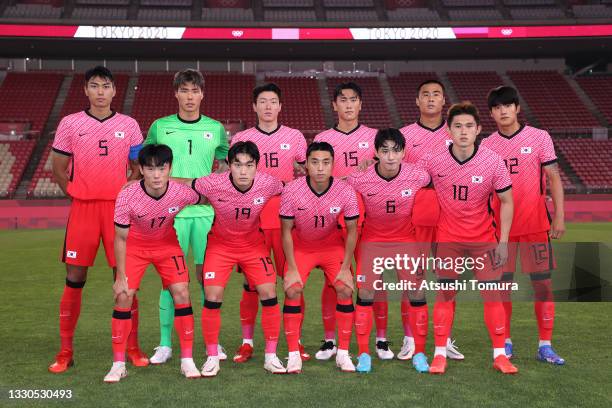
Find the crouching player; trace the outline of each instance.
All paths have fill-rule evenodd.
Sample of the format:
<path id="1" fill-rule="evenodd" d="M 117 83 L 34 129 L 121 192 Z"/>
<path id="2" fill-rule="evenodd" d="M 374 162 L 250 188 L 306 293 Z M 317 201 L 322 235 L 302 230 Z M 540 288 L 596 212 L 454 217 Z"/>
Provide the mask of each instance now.
<path id="1" fill-rule="evenodd" d="M 200 373 L 194 363 L 192 353 L 194 322 L 188 287 L 189 276 L 186 266 L 184 255 L 179 245 L 173 225 L 174 219 L 181 209 L 188 205 L 197 204 L 200 200 L 199 195 L 186 185 L 169 180 L 172 161 L 172 150 L 166 145 L 149 144 L 139 152 L 138 160 L 143 179 L 126 187 L 118 195 L 115 208 L 115 235 L 114 246 L 117 263 L 117 277 L 113 286 L 115 303 L 112 320 L 112 333 L 113 365 L 103 381 L 111 383 L 117 382 L 127 375 L 125 364 L 126 341 L 131 329 L 131 304 L 146 269 L 150 264 L 154 265 L 162 280 L 163 287 L 171 292 L 174 302 L 174 326 L 179 335 L 181 350 L 181 373 L 188 378 L 200 378 Z"/>
<path id="2" fill-rule="evenodd" d="M 228 152 L 229 172 L 215 174 L 197 179 L 192 182 L 193 189 L 206 198 L 215 210 L 215 221 L 209 234 L 203 270 L 203 282 L 205 294 L 205 300 L 202 312 L 202 330 L 207 349 L 208 358 L 202 368 L 201 374 L 205 377 L 216 376 L 220 369 L 218 348 L 221 319 L 220 314 L 225 288 L 235 265 L 241 268 L 250 286 L 256 288 L 262 307 L 262 317 L 261 321 L 265 342 L 265 358 L 264 369 L 275 374 L 287 372 L 276 354 L 281 318 L 276 293 L 276 273 L 260 227 L 260 213 L 270 199 L 280 194 L 283 186 L 281 181 L 263 172 L 256 171 L 260 156 L 256 145 L 251 141 L 235 143 Z"/>
<path id="3" fill-rule="evenodd" d="M 433 322 L 434 326 L 435 352 L 429 372 L 433 374 L 443 374 L 446 369 L 447 341 L 454 317 L 454 302 L 456 294 L 456 282 L 465 267 L 472 270 L 476 279 L 485 285 L 481 293 L 484 304 L 484 318 L 493 347 L 494 368 L 504 373 L 512 374 L 518 371 L 510 362 L 504 351 L 505 315 L 502 300 L 502 290 L 497 290 L 502 274 L 502 265 L 506 262 L 508 254 L 507 244 L 512 221 L 513 205 L 510 176 L 500 156 L 485 147 L 480 147 L 474 142 L 481 130 L 479 114 L 475 106 L 467 102 L 451 106 L 446 119 L 453 139 L 448 149 L 429 153 L 418 163 L 429 172 L 439 199 L 441 211 L 437 234 L 436 269 L 440 286 L 434 308 Z M 500 237 L 496 236 L 493 215 L 490 210 L 490 198 L 495 193 L 500 201 Z"/>
<path id="4" fill-rule="evenodd" d="M 280 214 L 282 222 L 282 233 L 283 248 L 286 259 L 286 269 L 284 275 L 284 287 L 286 295 L 283 312 L 285 333 L 287 339 L 289 354 L 287 373 L 300 373 L 302 368 L 302 361 L 299 350 L 300 325 L 302 320 L 301 299 L 302 292 L 311 270 L 318 266 L 322 269 L 329 281 L 333 284 L 337 295 L 336 316 L 338 331 L 338 350 L 336 356 L 336 364 L 342 371 L 354 372 L 355 368 L 348 353 L 353 324 L 354 308 L 352 301 L 353 280 L 350 268 L 357 239 L 357 220 L 360 215 L 355 191 L 344 181 L 331 177 L 334 161 L 334 150 L 328 142 L 314 142 L 308 147 L 306 157 L 306 168 L 309 176 L 299 178 L 288 184 L 281 195 Z M 347 236 L 344 245 L 337 220 L 342 213 L 346 222 Z"/>

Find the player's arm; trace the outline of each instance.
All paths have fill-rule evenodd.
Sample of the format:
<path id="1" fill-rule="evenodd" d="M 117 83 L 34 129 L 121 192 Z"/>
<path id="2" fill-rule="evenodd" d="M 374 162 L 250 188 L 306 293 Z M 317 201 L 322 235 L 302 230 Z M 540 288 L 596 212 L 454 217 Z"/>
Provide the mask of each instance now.
<path id="1" fill-rule="evenodd" d="M 506 263 L 508 256 L 508 250 L 507 246 L 513 217 L 513 202 L 512 189 L 510 187 L 504 191 L 496 191 L 501 204 L 500 209 L 500 235 L 499 244 L 495 252 L 496 258 L 495 260 L 497 265 L 502 265 Z"/>
<path id="2" fill-rule="evenodd" d="M 550 235 L 551 239 L 557 239 L 562 237 L 565 233 L 564 212 L 564 192 L 558 165 L 556 162 L 543 167 L 548 179 L 554 207 L 554 215 L 551 226 Z"/>
<path id="3" fill-rule="evenodd" d="M 68 172 L 68 167 L 72 156 L 63 154 L 53 151 L 52 154 L 52 170 L 55 180 L 63 192 L 68 196 L 67 187 L 69 179 L 67 172 Z"/>
<path id="4" fill-rule="evenodd" d="M 295 284 L 297 283 L 303 285 L 300 277 L 295 259 L 293 241 L 291 233 L 294 225 L 294 218 L 281 218 L 281 231 L 283 251 L 284 252 L 287 266 L 287 270 L 284 275 L 284 289 L 285 291 Z"/>
<path id="5" fill-rule="evenodd" d="M 129 226 L 123 226 L 115 225 L 114 252 L 115 253 L 117 269 L 115 282 L 113 286 L 114 298 L 116 300 L 118 296 L 123 293 L 128 294 L 128 287 L 125 267 L 126 261 L 126 243 L 129 230 Z"/>
<path id="6" fill-rule="evenodd" d="M 352 264 L 353 256 L 357 241 L 357 218 L 353 219 L 345 219 L 345 223 L 347 232 L 347 236 L 345 242 L 345 247 L 344 258 L 338 275 L 336 279 L 352 289 L 354 288 L 353 283 L 352 274 L 350 268 Z"/>

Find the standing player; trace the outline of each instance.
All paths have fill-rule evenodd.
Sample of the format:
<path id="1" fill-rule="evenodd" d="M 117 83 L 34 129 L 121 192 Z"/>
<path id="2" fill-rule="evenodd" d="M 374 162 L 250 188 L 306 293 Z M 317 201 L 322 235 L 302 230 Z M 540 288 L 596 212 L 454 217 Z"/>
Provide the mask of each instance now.
<path id="1" fill-rule="evenodd" d="M 253 109 L 257 116 L 258 124 L 254 127 L 238 133 L 233 136 L 231 143 L 250 141 L 255 143 L 263 159 L 259 160 L 258 171 L 270 174 L 286 184 L 294 179 L 294 169 L 298 167 L 302 168 L 305 162 L 306 142 L 302 133 L 298 130 L 278 124 L 278 116 L 282 107 L 282 99 L 281 90 L 276 84 L 269 83 L 256 87 L 253 91 Z M 253 335 L 255 322 L 258 311 L 258 293 L 245 283 L 240 304 L 240 313 L 243 341 L 233 358 L 235 362 L 247 362 L 253 355 Z M 280 221 L 278 214 L 280 197 L 272 197 L 261 213 L 261 227 L 264 232 L 267 247 L 273 250 L 276 270 L 278 274 L 282 275 L 284 264 L 284 257 L 280 233 Z M 310 359 L 300 342 L 300 351 L 304 359 Z"/>
<path id="2" fill-rule="evenodd" d="M 451 142 L 451 136 L 442 115 L 443 109 L 446 103 L 444 85 L 436 79 L 429 79 L 422 82 L 417 89 L 416 104 L 419 109 L 420 115 L 417 121 L 400 129 L 406 139 L 407 151 L 404 160 L 410 163 L 416 163 L 429 152 L 438 149 L 445 149 Z M 439 213 L 439 207 L 435 190 L 427 190 L 422 193 L 421 200 L 425 204 L 417 219 L 413 220 L 415 224 L 415 231 L 418 242 L 427 243 L 435 242 L 435 234 Z M 401 303 L 401 313 L 404 332 L 404 337 L 401 350 L 396 357 L 401 360 L 409 360 L 414 353 L 415 348 L 414 339 L 409 322 L 410 311 L 410 302 L 404 298 Z M 457 348 L 454 341 L 449 337 L 447 344 L 447 357 L 456 360 L 463 360 L 464 356 Z"/>
<path id="3" fill-rule="evenodd" d="M 441 211 L 437 234 L 436 260 L 445 260 L 436 264 L 436 271 L 440 287 L 434 308 L 434 324 L 435 354 L 429 372 L 433 374 L 442 374 L 446 371 L 447 341 L 454 318 L 453 302 L 456 294 L 455 282 L 465 267 L 471 266 L 477 281 L 495 285 L 493 289 L 487 288 L 481 291 L 484 304 L 484 318 L 493 346 L 494 368 L 504 373 L 512 374 L 518 371 L 510 362 L 505 353 L 504 344 L 504 311 L 498 286 L 502 273 L 502 266 L 507 259 L 507 243 L 512 220 L 513 205 L 510 176 L 501 158 L 493 151 L 475 144 L 476 138 L 481 130 L 479 115 L 474 105 L 468 102 L 454 105 L 449 109 L 447 119 L 453 142 L 447 150 L 428 153 L 420 163 L 430 174 L 439 199 Z M 501 226 L 499 240 L 496 234 L 493 216 L 489 210 L 490 197 L 495 193 L 501 202 L 500 211 Z"/>
<path id="4" fill-rule="evenodd" d="M 181 345 L 181 373 L 188 378 L 201 377 L 192 357 L 194 322 L 188 287 L 189 276 L 185 263 L 185 257 L 178 243 L 173 224 L 174 219 L 181 209 L 190 204 L 197 204 L 200 200 L 200 196 L 187 185 L 168 180 L 172 164 L 172 151 L 168 146 L 148 144 L 140 152 L 138 158 L 141 173 L 144 178 L 138 183 L 133 183 L 120 192 L 117 198 L 114 220 L 116 230 L 114 244 L 117 261 L 117 278 L 113 287 L 115 300 L 112 322 L 113 365 L 103 381 L 111 383 L 118 382 L 128 374 L 125 365 L 125 353 L 127 340 L 125 334 L 130 332 L 131 320 L 130 306 L 148 265 L 154 265 L 162 280 L 163 287 L 171 292 L 175 304 L 174 317 L 174 324 L 179 336 Z"/>
<path id="5" fill-rule="evenodd" d="M 262 325 L 265 341 L 265 370 L 277 374 L 286 372 L 276 353 L 281 317 L 276 294 L 276 275 L 269 251 L 265 244 L 264 236 L 260 229 L 260 214 L 271 198 L 280 195 L 283 186 L 281 181 L 265 173 L 256 171 L 260 157 L 258 149 L 253 142 L 236 142 L 229 150 L 228 161 L 231 171 L 221 174 L 215 174 L 194 180 L 193 185 L 194 189 L 208 200 L 215 209 L 216 219 L 209 236 L 203 272 L 203 281 L 206 298 L 202 312 L 202 329 L 209 356 L 203 367 L 201 372 L 204 377 L 216 376 L 219 370 L 218 341 L 221 324 L 221 309 L 225 289 L 234 265 L 240 267 L 247 279 L 247 284 L 256 290 L 262 305 Z"/>
<path id="6" fill-rule="evenodd" d="M 336 318 L 338 325 L 338 347 L 335 364 L 343 371 L 354 372 L 355 368 L 348 353 L 354 316 L 354 307 L 352 302 L 353 280 L 350 268 L 357 239 L 357 220 L 359 216 L 359 209 L 355 192 L 345 181 L 331 177 L 334 160 L 334 152 L 332 146 L 325 142 L 314 142 L 308 147 L 306 165 L 308 176 L 297 179 L 286 186 L 281 197 L 280 214 L 282 221 L 282 231 L 283 247 L 286 259 L 286 267 L 284 277 L 285 300 L 284 309 L 284 327 L 288 345 L 289 355 L 287 366 L 287 373 L 300 373 L 302 368 L 302 361 L 299 351 L 299 329 L 302 321 L 301 298 L 304 286 L 312 269 L 319 266 L 333 285 L 337 295 Z M 342 237 L 338 229 L 338 219 L 343 213 L 347 231 L 344 247 L 342 243 Z"/>
<path id="7" fill-rule="evenodd" d="M 504 268 L 504 281 L 512 281 L 516 265 L 516 257 L 520 247 L 521 271 L 530 275 L 535 297 L 534 309 L 539 332 L 539 346 L 536 356 L 538 360 L 562 366 L 566 361 L 557 355 L 551 346 L 555 309 L 552 292 L 551 270 L 555 267 L 550 240 L 559 238 L 565 233 L 563 196 L 563 188 L 558 169 L 557 159 L 551 137 L 546 131 L 518 123 L 518 115 L 520 108 L 518 94 L 513 87 L 501 86 L 490 91 L 487 99 L 491 115 L 497 123 L 498 131 L 483 140 L 482 144 L 499 154 L 504 160 L 512 178 L 514 200 L 515 204 L 514 220 L 510 234 L 509 261 Z M 505 345 L 507 356 L 512 357 L 513 351 L 510 330 L 512 311 L 512 304 L 509 291 L 504 304 L 506 315 L 506 336 Z M 546 181 L 542 173 L 548 177 L 555 210 L 551 225 L 545 202 Z"/>
<path id="8" fill-rule="evenodd" d="M 362 90 L 356 83 L 346 82 L 338 85 L 335 89 L 333 99 L 333 107 L 338 116 L 338 123 L 332 128 L 322 132 L 315 137 L 314 142 L 327 142 L 333 147 L 335 154 L 334 166 L 332 175 L 336 178 L 344 178 L 361 167 L 365 167 L 370 164 L 375 155 L 374 142 L 377 130 L 360 124 L 359 117 L 362 106 Z M 324 341 L 320 349 L 315 356 L 318 360 L 328 360 L 336 354 L 335 333 L 336 328 L 335 315 L 336 294 L 332 283 L 326 280 L 322 290 L 321 299 L 322 317 L 324 329 Z M 375 302 L 375 307 L 377 319 L 377 352 L 380 358 L 393 359 L 393 353 L 389 350 L 386 338 L 386 302 Z M 358 226 L 362 223 L 363 219 L 359 219 Z M 360 208 L 364 207 L 360 203 Z"/>
<path id="9" fill-rule="evenodd" d="M 397 129 L 378 130 L 375 140 L 376 155 L 379 161 L 365 171 L 354 173 L 347 178 L 347 182 L 361 195 L 364 203 L 366 220 L 363 225 L 357 256 L 357 275 L 358 296 L 355 314 L 355 329 L 359 348 L 357 372 L 371 372 L 371 359 L 369 353 L 369 343 L 373 317 L 372 305 L 377 291 L 374 276 L 368 266 L 368 254 L 375 252 L 376 257 L 393 250 L 409 251 L 415 257 L 421 256 L 414 249 L 419 250 L 412 220 L 413 207 L 417 194 L 432 181 L 430 176 L 422 169 L 411 163 L 402 163 L 406 145 L 404 137 Z M 417 290 L 410 290 L 405 294 L 411 303 L 409 324 L 416 336 L 416 353 L 413 359 L 413 364 L 418 372 L 428 372 L 428 363 L 424 353 L 427 333 L 428 311 L 424 295 Z M 423 278 L 423 274 L 406 276 L 404 272 L 401 277 L 418 285 Z"/>
<path id="10" fill-rule="evenodd" d="M 227 154 L 228 146 L 225 131 L 222 123 L 200 114 L 200 106 L 203 99 L 204 79 L 201 72 L 191 69 L 175 73 L 173 84 L 178 105 L 178 113 L 155 120 L 149 130 L 145 144 L 166 144 L 172 149 L 174 160 L 171 174 L 173 178 L 195 178 L 205 176 L 211 173 L 214 160 L 224 160 Z M 196 275 L 200 281 L 206 244 L 206 238 L 214 218 L 214 211 L 210 205 L 191 205 L 182 210 L 175 219 L 175 227 L 180 245 L 186 257 L 191 246 L 196 268 Z M 171 342 L 174 305 L 169 290 L 161 290 L 159 304 L 160 312 L 160 343 L 151 359 L 151 364 L 164 364 L 172 355 Z M 219 162 L 220 170 L 225 168 L 225 163 Z M 202 288 L 202 303 L 205 295 Z"/>
<path id="11" fill-rule="evenodd" d="M 71 198 L 71 206 L 64 244 L 62 260 L 66 265 L 66 282 L 60 303 L 60 330 L 61 348 L 54 361 L 48 368 L 51 373 L 62 373 L 73 364 L 73 336 L 80 313 L 82 292 L 87 276 L 88 267 L 93 265 L 101 239 L 104 246 L 108 265 L 114 269 L 116 264 L 113 246 L 114 233 L 113 220 L 114 204 L 118 193 L 127 180 L 127 169 L 131 166 L 132 172 L 131 178 L 138 178 L 138 168 L 135 160 L 142 144 L 142 136 L 139 126 L 134 119 L 111 110 L 111 103 L 116 91 L 112 73 L 104 67 L 98 66 L 85 73 L 84 91 L 91 105 L 87 110 L 63 117 L 58 127 L 53 144 L 52 165 L 55 179 L 66 195 Z M 132 308 L 133 329 L 128 342 L 128 355 L 133 365 L 142 366 L 148 365 L 148 359 L 138 346 L 137 331 L 138 324 L 137 301 L 135 296 Z"/>

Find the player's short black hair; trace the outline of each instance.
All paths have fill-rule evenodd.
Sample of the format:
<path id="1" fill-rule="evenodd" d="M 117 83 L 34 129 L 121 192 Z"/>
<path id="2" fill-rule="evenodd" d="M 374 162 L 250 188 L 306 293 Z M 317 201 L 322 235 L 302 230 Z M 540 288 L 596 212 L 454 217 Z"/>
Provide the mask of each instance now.
<path id="1" fill-rule="evenodd" d="M 473 116 L 475 121 L 477 125 L 480 125 L 480 118 L 478 110 L 475 105 L 474 105 L 469 101 L 462 101 L 464 102 L 453 104 L 449 109 L 447 115 L 447 123 L 449 127 L 450 127 L 455 116 L 462 115 L 460 114 L 465 114 Z"/>
<path id="2" fill-rule="evenodd" d="M 282 103 L 282 95 L 280 87 L 274 83 L 271 82 L 254 88 L 253 93 L 253 103 L 256 103 L 258 98 L 261 93 L 266 92 L 275 92 L 279 100 L 279 103 Z"/>
<path id="3" fill-rule="evenodd" d="M 379 129 L 375 137 L 374 145 L 376 150 L 380 149 L 383 145 L 385 141 L 389 141 L 393 142 L 400 151 L 405 149 L 406 141 L 403 135 L 398 129 L 394 128 L 388 128 L 384 129 Z"/>
<path id="4" fill-rule="evenodd" d="M 331 144 L 330 144 L 326 142 L 313 142 L 308 146 L 306 154 L 307 159 L 309 158 L 312 152 L 319 151 L 326 151 L 330 153 L 333 160 L 334 156 L 334 150 Z"/>
<path id="5" fill-rule="evenodd" d="M 362 90 L 360 86 L 354 82 L 344 82 L 337 85 L 334 91 L 334 95 L 333 100 L 334 101 L 341 95 L 343 90 L 349 89 L 354 91 L 360 100 L 362 99 Z"/>
<path id="6" fill-rule="evenodd" d="M 85 72 L 85 84 L 87 84 L 91 78 L 97 77 L 109 80 L 110 82 L 114 84 L 114 78 L 112 72 L 107 68 L 103 66 L 95 66 Z"/>
<path id="7" fill-rule="evenodd" d="M 200 71 L 193 69 L 189 68 L 178 72 L 174 75 L 173 84 L 175 91 L 178 91 L 179 87 L 184 84 L 188 83 L 192 83 L 196 86 L 203 90 L 204 88 L 204 78 Z"/>
<path id="8" fill-rule="evenodd" d="M 172 151 L 170 147 L 164 144 L 145 144 L 139 152 L 138 157 L 138 163 L 142 166 L 162 166 L 167 163 L 171 165 L 173 160 L 173 156 Z"/>
<path id="9" fill-rule="evenodd" d="M 444 84 L 438 80 L 431 78 L 433 79 L 428 79 L 420 83 L 418 87 L 417 88 L 417 98 L 420 93 L 422 87 L 429 84 L 435 84 L 439 85 L 442 89 L 443 95 L 444 95 L 446 91 L 445 90 Z"/>
<path id="10" fill-rule="evenodd" d="M 519 96 L 517 91 L 514 87 L 508 86 L 498 86 L 498 87 L 491 89 L 488 94 L 487 101 L 489 110 L 492 110 L 494 106 L 515 104 L 515 106 L 519 107 Z"/>
<path id="11" fill-rule="evenodd" d="M 256 165 L 259 163 L 260 158 L 260 154 L 256 144 L 251 141 L 240 141 L 231 146 L 228 152 L 228 158 L 227 160 L 230 165 L 233 161 L 237 161 L 236 156 L 239 154 L 244 154 L 248 155 L 255 161 Z"/>

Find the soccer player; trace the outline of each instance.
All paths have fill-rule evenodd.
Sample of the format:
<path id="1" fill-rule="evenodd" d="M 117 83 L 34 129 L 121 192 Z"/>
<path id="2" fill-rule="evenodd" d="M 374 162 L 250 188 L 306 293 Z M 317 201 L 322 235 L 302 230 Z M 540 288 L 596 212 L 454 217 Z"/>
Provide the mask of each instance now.
<path id="1" fill-rule="evenodd" d="M 452 142 L 448 127 L 444 121 L 442 112 L 446 103 L 444 85 L 436 79 L 429 79 L 422 82 L 417 89 L 416 104 L 419 109 L 419 120 L 400 129 L 406 139 L 407 147 L 404 160 L 410 163 L 416 163 L 430 151 L 440 149 L 444 149 Z M 420 214 L 414 221 L 415 232 L 418 242 L 425 243 L 435 242 L 435 233 L 439 215 L 439 206 L 435 190 L 424 190 L 421 195 L 424 205 Z M 415 350 L 414 338 L 411 331 L 411 326 L 409 322 L 410 310 L 410 301 L 404 297 L 401 302 L 401 312 L 404 335 L 401 348 L 396 357 L 401 360 L 408 360 L 412 358 Z M 458 349 L 454 341 L 449 337 L 447 344 L 447 355 L 449 359 L 463 360 L 464 356 Z"/>
<path id="2" fill-rule="evenodd" d="M 366 253 L 374 253 L 377 257 L 396 248 L 409 252 L 415 257 L 420 256 L 412 219 L 412 215 L 415 198 L 425 186 L 429 185 L 431 181 L 429 174 L 412 163 L 402 163 L 406 145 L 404 136 L 398 129 L 384 129 L 378 131 L 374 142 L 378 162 L 363 172 L 355 172 L 346 179 L 361 195 L 364 203 L 366 220 L 363 225 L 357 256 L 357 277 L 358 295 L 355 313 L 355 328 L 359 350 L 356 371 L 361 372 L 371 372 L 371 358 L 369 354 L 369 342 L 373 318 L 372 306 L 376 291 L 375 277 L 368 266 Z M 415 289 L 406 293 L 412 305 L 410 309 L 410 324 L 416 337 L 416 353 L 413 359 L 413 365 L 418 372 L 428 372 L 428 363 L 424 353 L 427 333 L 428 311 L 424 295 Z M 418 275 L 401 273 L 402 279 L 417 284 L 423 279 L 423 274 Z"/>
<path id="3" fill-rule="evenodd" d="M 502 274 L 502 266 L 507 259 L 508 250 L 507 245 L 512 218 L 513 206 L 510 176 L 500 156 L 487 148 L 474 144 L 481 130 L 479 114 L 475 106 L 467 102 L 451 106 L 448 112 L 447 120 L 453 141 L 446 150 L 428 153 L 419 163 L 430 174 L 439 199 L 441 210 L 437 233 L 436 261 L 445 260 L 436 264 L 436 272 L 441 286 L 435 303 L 433 320 L 434 326 L 435 352 L 429 371 L 432 375 L 445 373 L 447 362 L 447 341 L 454 317 L 453 303 L 456 293 L 455 283 L 464 268 L 471 268 L 477 281 L 495 285 L 493 289 L 486 287 L 481 292 L 484 304 L 484 318 L 493 346 L 494 368 L 504 373 L 512 374 L 518 371 L 507 358 L 504 347 L 504 311 L 500 292 L 496 289 Z M 500 236 L 496 236 L 493 216 L 489 210 L 490 198 L 495 193 L 500 201 Z"/>
<path id="4" fill-rule="evenodd" d="M 98 66 L 85 72 L 84 91 L 91 105 L 88 109 L 64 117 L 59 124 L 53 144 L 52 163 L 54 177 L 62 190 L 71 200 L 71 208 L 65 236 L 62 259 L 66 266 L 66 282 L 60 303 L 60 330 L 61 348 L 54 361 L 48 368 L 51 373 L 62 373 L 73 364 L 73 338 L 81 307 L 82 290 L 86 282 L 88 267 L 93 266 L 101 239 L 104 246 L 108 265 L 115 270 L 115 256 L 113 248 L 114 231 L 113 220 L 114 204 L 118 193 L 127 180 L 128 166 L 132 171 L 130 178 L 139 178 L 136 156 L 142 145 L 142 134 L 136 120 L 111 110 L 111 103 L 116 91 L 112 73 L 104 67 Z M 128 340 L 128 356 L 133 365 L 146 366 L 149 360 L 139 348 L 137 335 L 138 319 L 138 303 L 135 295 L 132 310 L 133 328 Z"/>
<path id="5" fill-rule="evenodd" d="M 130 332 L 131 320 L 130 306 L 148 265 L 154 265 L 162 280 L 163 287 L 171 292 L 174 302 L 174 324 L 180 340 L 181 348 L 181 373 L 188 378 L 198 378 L 200 374 L 192 358 L 194 322 L 188 287 L 189 277 L 184 255 L 179 245 L 173 223 L 176 216 L 183 207 L 200 202 L 200 196 L 187 185 L 168 180 L 172 164 L 172 150 L 164 145 L 147 144 L 139 153 L 138 160 L 143 180 L 128 186 L 118 194 L 115 210 L 115 235 L 114 246 L 117 259 L 117 278 L 113 287 L 115 302 L 112 318 L 112 333 L 113 365 L 103 381 L 111 383 L 118 382 L 128 374 L 125 366 L 126 334 Z"/>
<path id="6" fill-rule="evenodd" d="M 534 292 L 535 298 L 534 308 L 539 332 L 539 346 L 536 356 L 538 360 L 561 366 L 566 362 L 553 350 L 551 343 L 554 324 L 555 307 L 552 292 L 551 270 L 555 268 L 550 239 L 560 238 L 565 232 L 563 198 L 563 189 L 552 139 L 546 131 L 519 123 L 518 116 L 520 108 L 517 90 L 507 86 L 501 86 L 489 91 L 488 104 L 491 115 L 496 122 L 498 130 L 482 141 L 482 145 L 496 152 L 504 159 L 512 180 L 515 206 L 514 219 L 510 233 L 509 261 L 504 267 L 503 281 L 512 282 L 516 266 L 516 256 L 520 249 L 521 271 L 529 274 Z M 511 358 L 513 351 L 510 330 L 512 311 L 512 304 L 509 291 L 503 305 L 506 313 L 506 337 L 505 342 L 506 354 Z M 551 224 L 545 203 L 546 181 L 543 174 L 548 178 L 555 211 Z"/>
<path id="7" fill-rule="evenodd" d="M 257 116 L 258 125 L 233 135 L 231 143 L 250 141 L 255 142 L 263 159 L 259 160 L 258 171 L 269 174 L 286 183 L 294 180 L 294 169 L 303 167 L 305 162 L 306 142 L 302 133 L 298 130 L 279 124 L 278 117 L 282 107 L 282 97 L 281 90 L 275 83 L 268 83 L 254 88 L 252 97 L 253 109 Z M 259 299 L 257 291 L 247 285 L 245 280 L 244 289 L 240 303 L 240 313 L 243 341 L 232 360 L 239 363 L 246 362 L 253 356 L 253 336 L 255 321 L 257 316 Z M 261 214 L 261 227 L 264 232 L 267 247 L 273 251 L 276 270 L 278 274 L 282 275 L 284 264 L 284 257 L 280 233 L 280 221 L 278 214 L 280 199 L 278 196 L 271 198 L 264 208 Z M 311 358 L 300 343 L 300 351 L 304 360 Z"/>
<path id="8" fill-rule="evenodd" d="M 333 285 L 337 295 L 336 318 L 338 325 L 338 347 L 335 364 L 343 371 L 354 372 L 355 368 L 348 353 L 353 324 L 354 308 L 352 301 L 353 283 L 352 274 L 350 269 L 357 238 L 357 220 L 359 216 L 359 209 L 355 192 L 346 182 L 331 176 L 334 160 L 334 151 L 331 145 L 325 142 L 314 142 L 308 147 L 306 167 L 308 176 L 299 178 L 286 185 L 281 197 L 280 214 L 282 221 L 282 237 L 286 263 L 284 276 L 285 302 L 283 310 L 285 335 L 287 339 L 289 353 L 287 373 L 300 373 L 302 368 L 302 361 L 299 351 L 299 329 L 302 321 L 301 298 L 304 286 L 312 269 L 319 266 Z M 337 225 L 340 214 L 344 215 L 347 233 L 344 245 Z"/>
<path id="9" fill-rule="evenodd" d="M 174 160 L 171 176 L 175 178 L 186 178 L 191 179 L 205 176 L 211 173 L 214 160 L 225 160 L 228 148 L 225 130 L 221 123 L 205 116 L 200 113 L 200 106 L 203 100 L 204 78 L 200 72 L 192 69 L 186 69 L 175 74 L 173 84 L 178 105 L 178 113 L 155 120 L 149 130 L 145 144 L 166 144 L 172 149 Z M 191 247 L 196 267 L 196 276 L 200 281 L 207 237 L 214 218 L 214 211 L 210 205 L 189 205 L 176 218 L 174 226 L 176 230 L 179 243 L 186 257 Z M 174 308 L 171 293 L 167 290 L 161 290 L 159 304 L 160 334 L 160 343 L 151 359 L 151 364 L 163 364 L 172 356 L 172 328 Z M 220 172 L 226 168 L 226 163 L 219 161 Z M 205 295 L 202 288 L 202 303 Z M 222 350 L 222 358 L 227 358 Z"/>
<path id="10" fill-rule="evenodd" d="M 372 163 L 375 154 L 374 145 L 374 139 L 378 130 L 359 124 L 359 115 L 362 105 L 362 91 L 358 84 L 351 82 L 338 84 L 335 89 L 333 97 L 333 109 L 337 113 L 338 123 L 332 128 L 324 131 L 315 136 L 314 142 L 328 142 L 333 148 L 336 155 L 332 175 L 336 178 L 345 178 L 351 173 Z M 328 360 L 336 354 L 335 332 L 336 328 L 335 315 L 336 295 L 332 283 L 326 281 L 323 287 L 321 298 L 322 317 L 324 329 L 324 340 L 320 349 L 314 356 L 319 360 Z M 393 353 L 389 350 L 386 335 L 387 320 L 385 311 L 387 307 L 387 302 L 375 302 L 377 321 L 377 352 L 380 358 L 393 359 Z M 362 223 L 364 219 L 360 218 L 358 225 Z M 364 207 L 360 203 L 360 208 Z"/>
<path id="11" fill-rule="evenodd" d="M 247 279 L 249 285 L 255 288 L 262 306 L 262 325 L 265 341 L 265 358 L 264 369 L 275 374 L 287 372 L 276 355 L 276 349 L 281 321 L 281 317 L 276 294 L 276 275 L 269 251 L 265 244 L 264 236 L 260 229 L 260 214 L 271 198 L 280 195 L 283 186 L 281 181 L 263 172 L 256 171 L 260 156 L 256 145 L 251 141 L 235 143 L 229 150 L 228 157 L 230 172 L 199 178 L 193 182 L 194 189 L 208 200 L 215 209 L 215 222 L 210 233 L 205 257 L 203 282 L 206 298 L 202 312 L 202 330 L 208 353 L 208 358 L 201 371 L 203 377 L 213 377 L 219 372 L 218 340 L 221 323 L 221 308 L 224 295 L 224 291 L 234 266 L 240 267 Z"/>

